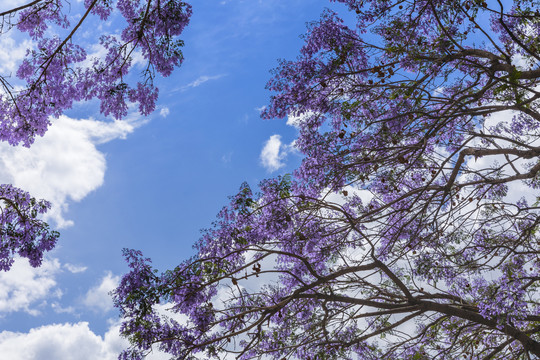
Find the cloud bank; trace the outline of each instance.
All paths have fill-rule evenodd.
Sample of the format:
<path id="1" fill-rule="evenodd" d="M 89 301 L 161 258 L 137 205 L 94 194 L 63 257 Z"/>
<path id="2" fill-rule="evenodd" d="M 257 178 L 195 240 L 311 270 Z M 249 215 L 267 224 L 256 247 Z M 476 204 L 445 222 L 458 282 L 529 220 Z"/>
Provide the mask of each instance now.
<path id="1" fill-rule="evenodd" d="M 70 360 L 74 359 L 83 360 L 116 360 L 120 352 L 129 345 L 126 341 L 119 336 L 119 324 L 112 325 L 103 337 L 95 334 L 89 327 L 86 321 L 73 324 L 68 323 L 48 325 L 32 329 L 27 333 L 12 332 L 6 331 L 0 332 L 0 352 L 3 358 L 13 360 L 32 360 L 41 359 Z"/>

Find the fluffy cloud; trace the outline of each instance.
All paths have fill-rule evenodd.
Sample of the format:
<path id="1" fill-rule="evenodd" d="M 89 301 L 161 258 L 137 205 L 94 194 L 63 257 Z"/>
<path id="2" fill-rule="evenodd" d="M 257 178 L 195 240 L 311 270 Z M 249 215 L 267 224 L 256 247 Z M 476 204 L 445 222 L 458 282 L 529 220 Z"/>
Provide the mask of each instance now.
<path id="1" fill-rule="evenodd" d="M 170 109 L 167 107 L 162 107 L 160 110 L 159 114 L 163 117 L 165 118 L 166 117 L 170 114 Z"/>
<path id="2" fill-rule="evenodd" d="M 109 271 L 102 279 L 99 285 L 92 288 L 87 292 L 85 297 L 83 301 L 84 305 L 90 308 L 98 311 L 105 312 L 109 311 L 113 309 L 112 297 L 108 294 L 118 286 L 120 280 L 119 276 L 114 276 Z"/>
<path id="3" fill-rule="evenodd" d="M 47 325 L 32 329 L 27 333 L 4 331 L 0 332 L 0 352 L 2 359 L 17 360 L 39 360 L 43 359 L 66 360 L 117 360 L 118 356 L 122 350 L 126 349 L 129 345 L 128 341 L 119 336 L 120 323 L 116 322 L 111 323 L 107 332 L 102 336 L 95 333 L 89 328 L 88 322 L 79 322 L 74 324 L 68 323 Z M 155 349 L 145 359 L 150 360 L 169 360 L 171 356 Z"/>
<path id="4" fill-rule="evenodd" d="M 33 315 L 39 314 L 39 310 L 32 306 L 38 302 L 42 302 L 47 298 L 57 298 L 61 296 L 61 291 L 56 286 L 55 276 L 62 270 L 58 260 L 45 260 L 40 268 L 32 268 L 26 259 L 17 258 L 14 264 L 9 272 L 0 272 L 0 314 L 18 311 L 24 311 Z M 4 353 L 0 349 L 0 354 Z"/>
<path id="5" fill-rule="evenodd" d="M 119 332 L 120 326 L 120 321 L 109 321 L 109 327 L 103 337 L 95 333 L 90 329 L 88 322 L 82 321 L 75 323 L 51 324 L 31 329 L 28 333 L 5 331 L 0 332 L 0 352 L 2 359 L 21 360 L 51 359 L 58 360 L 116 360 L 120 352 L 129 346 L 128 341 L 120 336 Z M 157 305 L 157 311 L 170 316 L 177 321 L 182 322 L 188 321 L 185 316 L 168 312 L 169 304 Z M 156 346 L 146 358 L 148 360 L 163 360 L 170 359 L 170 355 L 160 352 Z M 69 309 L 60 309 L 60 312 L 69 312 Z"/>
<path id="6" fill-rule="evenodd" d="M 96 335 L 89 327 L 86 321 L 73 324 L 54 324 L 32 329 L 27 333 L 23 333 L 4 331 L 0 333 L 0 353 L 3 358 L 13 360 L 30 360 L 43 359 L 66 360 L 76 359 L 81 360 L 116 360 L 120 352 L 129 345 L 127 341 L 119 337 L 119 324 L 113 324 L 103 336 Z"/>
<path id="7" fill-rule="evenodd" d="M 284 160 L 288 154 L 292 150 L 294 146 L 293 144 L 287 145 L 282 143 L 280 135 L 272 135 L 266 142 L 261 152 L 260 156 L 261 164 L 270 172 L 275 171 L 285 166 Z"/>
<path id="8" fill-rule="evenodd" d="M 54 219 L 59 228 L 70 226 L 74 222 L 64 219 L 64 214 L 68 206 L 68 200 L 79 201 L 103 184 L 106 165 L 105 156 L 95 146 L 119 138 L 124 138 L 135 129 L 138 124 L 133 120 L 107 122 L 92 120 L 76 120 L 63 116 L 58 119 L 54 120 L 45 136 L 37 139 L 31 148 L 13 147 L 5 143 L 0 143 L 0 183 L 11 183 L 29 192 L 35 197 L 50 200 L 53 206 L 46 216 L 46 220 Z"/>

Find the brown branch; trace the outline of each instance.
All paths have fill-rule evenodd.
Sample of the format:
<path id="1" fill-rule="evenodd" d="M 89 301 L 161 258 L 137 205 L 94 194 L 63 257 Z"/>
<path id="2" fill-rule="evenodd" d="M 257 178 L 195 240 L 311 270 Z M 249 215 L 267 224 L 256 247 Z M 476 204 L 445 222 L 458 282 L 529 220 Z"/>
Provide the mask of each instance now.
<path id="1" fill-rule="evenodd" d="M 510 325 L 499 325 L 496 320 L 487 319 L 478 313 L 455 306 L 433 302 L 419 301 L 418 304 L 420 308 L 429 311 L 433 311 L 467 320 L 477 324 L 481 324 L 500 331 L 510 336 L 521 343 L 525 349 L 540 357 L 540 343 L 528 336 L 523 332 Z"/>
<path id="2" fill-rule="evenodd" d="M 43 0 L 35 0 L 30 3 L 23 5 L 20 6 L 0 13 L 0 16 L 5 16 L 10 14 L 15 13 L 19 11 L 32 6 L 40 2 L 45 1 Z"/>
<path id="3" fill-rule="evenodd" d="M 465 157 L 471 155 L 476 157 L 480 157 L 488 155 L 515 155 L 526 159 L 530 159 L 537 156 L 540 156 L 540 147 L 536 147 L 530 150 L 522 150 L 510 148 L 494 149 L 480 149 L 470 148 L 462 150 L 459 155 L 453 170 L 445 188 L 449 191 L 456 179 L 462 165 L 464 163 Z M 491 184 L 495 184 L 534 177 L 540 169 L 540 162 L 532 168 L 529 173 L 523 174 L 519 174 L 502 179 L 498 179 L 489 181 L 487 182 Z"/>
<path id="4" fill-rule="evenodd" d="M 291 299 L 313 299 L 330 301 L 372 307 L 382 309 L 398 309 L 406 307 L 410 308 L 411 305 L 408 303 L 397 303 L 393 304 L 361 299 L 340 295 L 330 295 L 318 293 L 312 294 L 302 293 L 304 294 L 297 294 L 287 297 Z M 418 305 L 415 309 L 419 309 Z"/>

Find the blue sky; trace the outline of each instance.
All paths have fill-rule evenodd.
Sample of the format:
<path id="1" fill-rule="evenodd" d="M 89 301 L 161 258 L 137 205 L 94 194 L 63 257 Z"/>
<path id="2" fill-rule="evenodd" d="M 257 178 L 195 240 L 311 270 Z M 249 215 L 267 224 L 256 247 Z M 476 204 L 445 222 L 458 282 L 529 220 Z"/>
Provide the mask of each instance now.
<path id="1" fill-rule="evenodd" d="M 139 249 L 161 270 L 173 267 L 193 253 L 192 246 L 199 236 L 199 230 L 209 226 L 217 213 L 245 180 L 254 187 L 263 178 L 292 171 L 300 163 L 300 157 L 290 145 L 296 135 L 295 128 L 286 124 L 286 119 L 266 121 L 259 119 L 260 109 L 268 103 L 270 94 L 264 87 L 279 58 L 294 59 L 300 49 L 306 22 L 316 20 L 325 7 L 343 10 L 342 6 L 323 0 L 198 0 L 192 3 L 193 15 L 190 25 L 183 34 L 185 63 L 168 78 L 159 79 L 160 97 L 158 110 L 146 119 L 134 113 L 121 122 L 101 117 L 95 103 L 81 104 L 54 123 L 49 132 L 30 149 L 12 148 L 0 143 L 0 182 L 11 183 L 53 202 L 54 207 L 48 219 L 62 233 L 58 245 L 39 269 L 31 269 L 25 261 L 18 261 L 10 272 L 0 274 L 0 358 L 19 359 L 73 359 L 77 351 L 76 359 L 114 359 L 125 344 L 116 336 L 119 318 L 107 295 L 127 268 L 121 256 L 121 249 L 125 247 Z M 5 74 L 13 71 L 29 43 L 14 33 L 0 38 L 0 71 Z M 79 35 L 89 45 L 96 41 L 97 30 L 114 33 L 118 26 L 114 19 L 106 24 L 95 23 Z M 1 1 L 0 10 L 25 2 L 21 0 Z M 72 17 L 79 5 L 74 3 Z M 156 353 L 155 359 L 166 358 Z"/>

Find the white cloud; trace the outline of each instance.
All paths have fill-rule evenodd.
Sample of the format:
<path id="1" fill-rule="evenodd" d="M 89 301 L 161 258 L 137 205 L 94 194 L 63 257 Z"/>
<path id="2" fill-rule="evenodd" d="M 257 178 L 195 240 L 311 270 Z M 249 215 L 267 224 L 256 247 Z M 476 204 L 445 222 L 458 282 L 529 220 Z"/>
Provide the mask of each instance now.
<path id="1" fill-rule="evenodd" d="M 56 284 L 55 275 L 61 271 L 60 263 L 57 259 L 49 260 L 45 259 L 40 268 L 32 268 L 26 259 L 17 258 L 10 271 L 6 272 L 0 272 L 0 314 L 18 311 L 24 311 L 32 315 L 39 315 L 39 310 L 32 306 L 39 302 L 43 302 L 46 298 L 55 297 L 59 298 L 62 295 L 60 289 L 56 288 Z M 0 349 L 0 354 L 4 353 Z"/>
<path id="2" fill-rule="evenodd" d="M 26 50 L 32 47 L 32 42 L 27 39 L 23 41 L 17 41 L 11 37 L 9 35 L 3 34 L 0 38 L 0 72 L 4 75 L 15 75 L 17 69 L 19 64 L 25 56 Z"/>
<path id="3" fill-rule="evenodd" d="M 85 266 L 79 266 L 67 263 L 62 265 L 64 266 L 63 267 L 67 269 L 70 272 L 76 274 L 74 273 L 79 273 L 83 272 L 87 270 L 87 267 Z"/>
<path id="4" fill-rule="evenodd" d="M 96 335 L 89 327 L 86 321 L 73 324 L 54 324 L 32 329 L 27 333 L 12 332 L 6 331 L 0 332 L 0 353 L 3 358 L 13 360 L 35 360 L 40 359 L 71 360 L 75 358 L 79 360 L 116 360 L 120 352 L 128 346 L 128 342 L 119 336 L 119 324 L 112 324 L 104 336 Z"/>
<path id="5" fill-rule="evenodd" d="M 294 141 L 290 145 L 286 145 L 281 142 L 281 135 L 272 135 L 266 142 L 261 152 L 260 157 L 262 165 L 269 171 L 272 172 L 277 170 L 285 166 L 284 160 L 288 154 L 294 146 Z"/>
<path id="6" fill-rule="evenodd" d="M 314 112 L 309 111 L 299 115 L 289 114 L 286 124 L 290 126 L 292 126 L 296 128 L 299 128 L 302 122 L 315 114 Z"/>
<path id="7" fill-rule="evenodd" d="M 114 276 L 109 271 L 102 279 L 99 285 L 92 288 L 87 292 L 83 301 L 84 305 L 95 310 L 104 312 L 109 311 L 113 309 L 112 297 L 108 294 L 118 286 L 120 280 L 119 276 Z"/>
<path id="8" fill-rule="evenodd" d="M 28 333 L 4 331 L 0 332 L 0 352 L 2 359 L 17 360 L 70 360 L 74 359 L 81 360 L 117 360 L 119 354 L 129 346 L 129 342 L 119 335 L 120 322 L 110 322 L 108 331 L 102 336 L 98 335 L 90 329 L 88 322 L 79 322 L 77 323 L 51 324 L 31 329 Z M 145 358 L 149 360 L 169 360 L 171 356 L 156 349 Z M 186 321 L 183 317 L 175 316 L 177 320 Z"/>
<path id="9" fill-rule="evenodd" d="M 194 88 L 199 86 L 209 81 L 219 79 L 226 75 L 222 74 L 219 74 L 221 75 L 216 75 L 212 76 L 204 75 L 197 78 L 197 79 L 190 83 L 182 87 L 180 90 L 184 91 L 190 88 Z"/>
<path id="10" fill-rule="evenodd" d="M 302 119 L 302 117 L 291 115 L 289 115 L 287 119 L 286 125 L 293 126 L 293 127 L 298 128 Z"/>
<path id="11" fill-rule="evenodd" d="M 165 118 L 166 117 L 170 114 L 170 111 L 168 107 L 162 107 L 160 110 L 159 114 L 163 117 Z"/>
<path id="12" fill-rule="evenodd" d="M 153 305 L 154 310 L 159 314 L 168 317 L 177 322 L 181 324 L 185 324 L 189 322 L 189 318 L 185 315 L 180 313 L 177 313 L 171 310 L 172 309 L 174 304 L 170 303 L 161 303 L 163 304 L 159 304 Z"/>
<path id="13" fill-rule="evenodd" d="M 347 199 L 353 196 L 358 196 L 362 200 L 363 204 L 369 203 L 373 198 L 373 194 L 369 190 L 361 189 L 349 185 L 342 187 L 339 193 L 332 191 L 328 188 L 322 191 L 323 196 L 325 201 L 337 204 L 341 206 L 347 203 Z M 344 195 L 344 190 L 347 195 Z"/>
<path id="14" fill-rule="evenodd" d="M 116 360 L 121 351 L 128 348 L 129 342 L 120 336 L 120 321 L 110 321 L 108 331 L 102 336 L 95 333 L 90 329 L 88 322 L 81 321 L 76 323 L 51 324 L 31 329 L 28 333 L 4 331 L 0 332 L 0 353 L 2 359 L 17 360 L 40 360 L 44 359 L 59 360 Z M 167 310 L 170 306 L 169 303 L 155 306 L 158 313 L 165 314 L 177 321 L 183 323 L 187 321 L 186 316 L 173 313 Z M 145 358 L 149 360 L 163 360 L 170 359 L 170 355 L 159 351 L 156 346 L 152 352 Z"/>
<path id="15" fill-rule="evenodd" d="M 71 314 L 75 314 L 76 311 L 74 307 L 70 306 L 66 307 L 63 307 L 60 303 L 56 302 L 51 303 L 51 307 L 55 313 L 59 314 L 64 313 Z"/>
<path id="16" fill-rule="evenodd" d="M 144 57 L 141 51 L 137 49 L 132 53 L 133 63 L 132 61 L 133 66 L 137 67 L 141 69 L 147 66 L 148 64 L 148 60 L 144 58 Z"/>
<path id="17" fill-rule="evenodd" d="M 105 156 L 95 146 L 119 138 L 124 138 L 139 125 L 136 121 L 129 120 L 106 122 L 91 119 L 87 120 L 77 120 L 62 116 L 54 121 L 44 137 L 36 139 L 31 148 L 17 147 L 10 146 L 6 143 L 0 143 L 0 183 L 11 183 L 29 192 L 37 198 L 43 198 L 54 204 L 45 217 L 46 220 L 53 219 L 59 228 L 70 226 L 74 222 L 64 219 L 64 213 L 68 207 L 68 200 L 79 201 L 103 184 L 106 165 Z"/>

